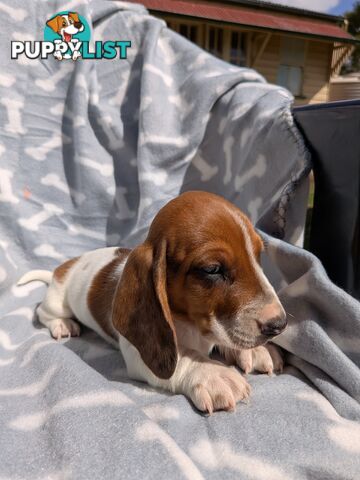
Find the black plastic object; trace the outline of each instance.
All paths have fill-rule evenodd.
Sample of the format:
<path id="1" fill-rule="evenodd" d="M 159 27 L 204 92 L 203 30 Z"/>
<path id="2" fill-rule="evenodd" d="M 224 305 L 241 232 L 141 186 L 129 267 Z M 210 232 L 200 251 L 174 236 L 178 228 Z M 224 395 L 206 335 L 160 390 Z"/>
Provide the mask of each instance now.
<path id="1" fill-rule="evenodd" d="M 335 102 L 294 108 L 293 112 L 295 119 L 307 142 L 312 155 L 315 184 L 315 192 L 309 243 L 309 250 L 315 254 L 322 262 L 331 280 L 356 298 L 360 299 L 360 234 L 359 230 L 360 192 L 360 99 L 351 101 Z"/>

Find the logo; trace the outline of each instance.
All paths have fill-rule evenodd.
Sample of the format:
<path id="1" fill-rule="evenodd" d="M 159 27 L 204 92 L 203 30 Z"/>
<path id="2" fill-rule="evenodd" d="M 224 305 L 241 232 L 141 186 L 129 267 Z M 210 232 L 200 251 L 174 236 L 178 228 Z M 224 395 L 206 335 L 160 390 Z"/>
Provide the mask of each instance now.
<path id="1" fill-rule="evenodd" d="M 44 29 L 44 40 L 48 42 L 53 42 L 58 47 L 53 54 L 58 60 L 67 59 L 77 60 L 82 54 L 81 50 L 83 41 L 89 43 L 90 37 L 90 29 L 85 18 L 75 12 L 68 12 L 66 13 L 59 13 L 46 22 L 46 25 Z"/>
<path id="2" fill-rule="evenodd" d="M 81 15 L 76 12 L 63 11 L 58 13 L 46 21 L 44 32 L 44 41 L 11 41 L 11 59 L 18 59 L 19 55 L 24 55 L 30 59 L 34 59 L 38 58 L 45 59 L 51 54 L 59 61 L 72 59 L 74 62 L 80 58 L 85 59 L 113 59 L 118 58 L 123 59 L 127 59 L 127 49 L 131 47 L 131 43 L 129 40 L 101 41 L 96 41 L 92 51 L 90 44 L 91 31 L 87 20 Z"/>

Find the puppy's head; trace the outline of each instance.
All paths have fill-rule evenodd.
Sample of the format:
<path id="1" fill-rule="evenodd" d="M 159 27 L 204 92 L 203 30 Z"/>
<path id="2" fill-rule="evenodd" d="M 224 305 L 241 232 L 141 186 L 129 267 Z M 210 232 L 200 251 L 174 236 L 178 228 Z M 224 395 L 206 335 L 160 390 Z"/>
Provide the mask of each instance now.
<path id="1" fill-rule="evenodd" d="M 46 25 L 50 27 L 53 31 L 62 36 L 63 40 L 67 42 L 71 41 L 72 36 L 81 31 L 84 30 L 84 26 L 80 20 L 78 14 L 74 12 L 70 12 L 67 14 L 61 15 L 57 15 L 46 22 Z"/>
<path id="2" fill-rule="evenodd" d="M 252 348 L 279 334 L 286 327 L 286 316 L 277 296 L 263 272 L 259 263 L 263 244 L 247 217 L 236 207 L 219 196 L 204 192 L 188 192 L 177 197 L 160 210 L 150 228 L 148 236 L 144 244 L 133 250 L 127 262 L 118 289 L 118 297 L 114 304 L 114 325 L 139 351 L 146 364 L 159 378 L 169 378 L 174 371 L 177 359 L 175 330 L 173 321 L 177 318 L 190 323 L 215 344 L 236 348 Z"/>
<path id="3" fill-rule="evenodd" d="M 68 13 L 69 21 L 70 25 L 74 25 L 74 26 L 77 30 L 78 31 L 82 29 L 83 27 L 83 25 L 79 17 L 78 13 L 74 12 L 70 12 Z"/>

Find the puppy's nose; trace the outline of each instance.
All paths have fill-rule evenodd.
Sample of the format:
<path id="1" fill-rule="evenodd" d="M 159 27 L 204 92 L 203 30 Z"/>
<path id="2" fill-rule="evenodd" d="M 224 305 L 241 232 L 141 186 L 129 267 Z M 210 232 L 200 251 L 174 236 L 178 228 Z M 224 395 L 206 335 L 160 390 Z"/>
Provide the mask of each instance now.
<path id="1" fill-rule="evenodd" d="M 264 324 L 268 322 L 270 322 L 277 317 L 282 318 L 286 317 L 285 316 L 285 312 L 282 306 L 279 301 L 274 299 L 271 303 L 267 303 L 261 310 L 259 314 L 260 321 Z"/>
<path id="2" fill-rule="evenodd" d="M 81 29 L 82 23 L 81 22 L 74 22 L 74 26 L 79 29 L 80 27 Z"/>
<path id="3" fill-rule="evenodd" d="M 278 335 L 286 328 L 287 324 L 287 322 L 285 314 L 282 316 L 274 317 L 274 318 L 270 320 L 263 324 L 261 328 L 261 332 L 263 335 L 270 336 L 274 336 Z"/>

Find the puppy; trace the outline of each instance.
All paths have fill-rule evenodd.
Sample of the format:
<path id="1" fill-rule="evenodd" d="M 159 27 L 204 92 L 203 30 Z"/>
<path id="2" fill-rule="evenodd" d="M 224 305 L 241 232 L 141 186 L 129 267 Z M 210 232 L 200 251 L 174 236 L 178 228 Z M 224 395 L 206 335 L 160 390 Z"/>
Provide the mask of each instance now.
<path id="1" fill-rule="evenodd" d="M 34 271 L 24 275 L 18 284 L 40 279 L 50 284 L 46 296 L 37 311 L 40 322 L 46 326 L 55 338 L 80 335 L 79 321 L 92 329 L 121 350 L 130 377 L 173 392 L 185 394 L 200 411 L 211 413 L 217 410 L 233 410 L 237 402 L 248 397 L 250 390 L 248 383 L 237 369 L 208 357 L 215 345 L 224 353 L 228 363 L 238 365 L 247 373 L 254 368 L 269 373 L 282 367 L 281 356 L 275 345 L 262 346 L 284 330 L 287 324 L 285 312 L 274 290 L 260 267 L 260 255 L 264 244 L 246 216 L 235 206 L 221 197 L 210 193 L 193 191 L 182 194 L 163 207 L 153 220 L 145 242 L 132 250 L 114 247 L 98 249 L 69 260 L 53 271 Z"/>
<path id="2" fill-rule="evenodd" d="M 63 41 L 67 43 L 72 41 L 72 36 L 84 30 L 84 26 L 80 20 L 78 14 L 74 12 L 70 12 L 67 14 L 58 15 L 47 21 L 46 25 L 50 27 L 53 31 L 61 36 Z"/>
<path id="3" fill-rule="evenodd" d="M 78 41 L 77 39 L 73 39 L 73 35 L 83 31 L 84 27 L 83 23 L 80 21 L 78 13 L 73 12 L 69 12 L 66 14 L 58 15 L 47 21 L 46 24 L 48 26 L 56 33 L 61 36 L 62 41 L 67 43 L 72 42 L 74 43 Z M 70 54 L 66 53 L 64 57 L 60 51 L 56 51 L 54 55 L 58 60 L 62 60 L 62 58 L 70 58 Z M 72 59 L 75 60 L 81 55 L 79 51 L 74 51 L 72 55 Z M 56 39 L 55 42 L 59 42 Z"/>

